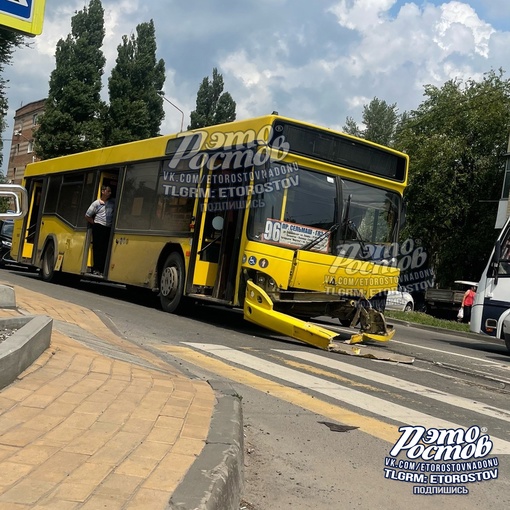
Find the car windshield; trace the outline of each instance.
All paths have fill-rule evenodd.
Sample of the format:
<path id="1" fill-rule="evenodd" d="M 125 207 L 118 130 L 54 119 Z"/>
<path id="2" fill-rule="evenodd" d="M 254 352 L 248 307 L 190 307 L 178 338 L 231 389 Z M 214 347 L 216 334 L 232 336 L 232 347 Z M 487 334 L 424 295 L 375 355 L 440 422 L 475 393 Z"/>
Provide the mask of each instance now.
<path id="1" fill-rule="evenodd" d="M 1 231 L 0 230 L 1 235 L 11 238 L 12 238 L 13 229 L 13 225 L 14 225 L 12 221 L 7 221 L 2 224 Z"/>

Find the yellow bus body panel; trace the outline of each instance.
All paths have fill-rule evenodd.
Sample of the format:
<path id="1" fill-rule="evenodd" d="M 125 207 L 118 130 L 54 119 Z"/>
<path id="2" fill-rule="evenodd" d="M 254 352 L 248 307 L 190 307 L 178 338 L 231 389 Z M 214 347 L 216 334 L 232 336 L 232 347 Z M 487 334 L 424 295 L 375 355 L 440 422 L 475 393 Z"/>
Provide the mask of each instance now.
<path id="1" fill-rule="evenodd" d="M 279 246 L 267 244 L 251 241 L 247 241 L 243 254 L 243 258 L 242 267 L 251 270 L 255 269 L 271 277 L 276 283 L 277 287 L 284 290 L 288 289 L 289 283 L 289 275 L 291 274 L 293 259 L 293 251 Z"/>
<path id="2" fill-rule="evenodd" d="M 42 254 L 46 241 L 50 235 L 57 240 L 56 253 L 63 256 L 61 269 L 66 272 L 79 274 L 81 267 L 84 251 L 85 237 L 86 231 L 75 231 L 55 216 L 44 216 L 42 219 L 39 234 L 34 263 L 39 267 Z"/>
<path id="3" fill-rule="evenodd" d="M 155 272 L 160 255 L 165 247 L 171 239 L 172 243 L 180 245 L 185 255 L 189 251 L 189 239 L 164 236 L 160 236 L 137 234 L 115 233 L 112 246 L 108 275 L 108 279 L 112 281 L 124 283 L 130 285 L 151 288 L 155 288 Z M 185 256 L 184 259 L 186 264 L 188 257 Z"/>
<path id="4" fill-rule="evenodd" d="M 400 272 L 398 268 L 379 265 L 372 262 L 356 260 L 310 251 L 298 251 L 295 262 L 295 267 L 290 282 L 291 288 L 324 292 L 339 295 L 355 291 L 367 298 L 371 298 L 380 292 L 397 289 Z"/>
<path id="5" fill-rule="evenodd" d="M 283 290 L 293 289 L 305 291 L 324 292 L 334 295 L 351 294 L 361 295 L 370 298 L 383 291 L 397 289 L 400 272 L 398 268 L 379 265 L 372 262 L 345 259 L 324 253 L 309 251 L 298 251 L 296 255 L 294 250 L 277 246 L 252 241 L 248 241 L 244 251 L 243 268 L 250 269 L 255 269 L 273 278 L 277 287 Z"/>
<path id="6" fill-rule="evenodd" d="M 326 350 L 330 347 L 332 340 L 338 337 L 339 333 L 274 310 L 272 301 L 265 291 L 251 281 L 247 281 L 247 288 L 246 297 L 244 305 L 244 318 L 249 321 L 290 337 L 295 338 L 303 342 Z"/>
<path id="7" fill-rule="evenodd" d="M 200 286 L 207 286 L 212 287 L 215 283 L 218 271 L 218 264 L 216 263 L 207 262 L 197 259 L 193 276 L 193 284 Z"/>

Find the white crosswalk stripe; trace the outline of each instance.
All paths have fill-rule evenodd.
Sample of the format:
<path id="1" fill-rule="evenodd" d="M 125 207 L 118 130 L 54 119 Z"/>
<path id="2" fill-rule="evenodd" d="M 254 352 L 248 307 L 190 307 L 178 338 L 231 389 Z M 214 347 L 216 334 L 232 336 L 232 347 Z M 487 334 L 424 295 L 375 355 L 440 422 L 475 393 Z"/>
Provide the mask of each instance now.
<path id="1" fill-rule="evenodd" d="M 510 412 L 496 408 L 484 403 L 475 401 L 401 379 L 376 372 L 311 353 L 301 351 L 283 350 L 275 350 L 277 352 L 306 361 L 310 362 L 345 373 L 366 379 L 393 387 L 431 399 L 495 418 L 510 422 Z"/>
<path id="2" fill-rule="evenodd" d="M 408 408 L 339 384 L 298 370 L 292 369 L 222 345 L 195 343 L 184 343 L 193 348 L 211 354 L 219 358 L 279 379 L 315 392 L 404 425 L 418 425 L 428 428 L 453 429 L 466 428 L 461 425 Z M 510 442 L 490 435 L 494 445 L 491 454 L 510 454 Z M 384 375 L 364 369 L 364 378 L 375 380 L 381 377 L 380 383 Z M 397 378 L 391 378 L 390 386 L 400 387 L 411 383 Z M 446 394 L 451 398 L 449 404 L 466 408 L 460 400 L 455 403 L 454 395 Z M 414 385 L 415 394 L 420 389 L 420 394 L 430 399 L 430 396 L 422 393 L 419 385 Z M 326 365 L 327 358 L 316 356 L 321 359 L 313 362 Z M 488 413 L 480 407 L 475 411 L 484 416 Z M 276 351 L 282 353 L 296 355 L 295 351 Z M 495 411 L 500 411 L 502 415 L 507 415 L 507 411 L 491 408 Z M 444 395 L 440 401 L 444 402 Z M 346 369 L 336 368 L 341 371 Z M 428 389 L 432 392 L 436 390 Z"/>

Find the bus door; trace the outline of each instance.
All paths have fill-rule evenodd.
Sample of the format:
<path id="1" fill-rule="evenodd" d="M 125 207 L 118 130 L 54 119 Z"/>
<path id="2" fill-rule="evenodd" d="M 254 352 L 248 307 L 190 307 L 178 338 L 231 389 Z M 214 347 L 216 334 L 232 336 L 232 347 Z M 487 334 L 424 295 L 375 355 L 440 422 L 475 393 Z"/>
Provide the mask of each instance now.
<path id="1" fill-rule="evenodd" d="M 225 183 L 233 182 L 228 178 L 234 172 L 233 170 L 210 172 L 210 182 L 202 185 L 195 222 L 195 229 L 186 289 L 188 294 L 201 294 L 223 302 L 233 303 L 238 273 L 238 262 L 245 208 L 246 197 L 237 198 L 234 194 L 235 187 Z"/>
<path id="2" fill-rule="evenodd" d="M 119 176 L 119 172 L 110 170 L 99 173 L 98 183 L 94 200 L 101 198 L 101 190 L 103 186 L 109 186 L 112 192 L 111 195 L 110 200 L 116 200 Z M 87 223 L 87 227 L 82 265 L 82 275 L 90 272 L 93 265 L 93 253 L 92 248 L 93 242 L 91 225 Z M 115 219 L 117 212 L 115 207 L 114 216 L 110 237 L 108 244 L 108 250 L 105 267 L 104 277 L 107 277 L 114 229 Z"/>
<path id="3" fill-rule="evenodd" d="M 43 185 L 43 179 L 32 179 L 28 190 L 29 196 L 29 209 L 25 221 L 24 236 L 21 243 L 22 249 L 21 255 L 23 260 L 33 264 L 37 263 L 34 259 L 36 254 L 36 250 L 34 250 L 34 244 L 36 247 L 39 232 L 38 225 L 40 224 L 41 204 Z"/>

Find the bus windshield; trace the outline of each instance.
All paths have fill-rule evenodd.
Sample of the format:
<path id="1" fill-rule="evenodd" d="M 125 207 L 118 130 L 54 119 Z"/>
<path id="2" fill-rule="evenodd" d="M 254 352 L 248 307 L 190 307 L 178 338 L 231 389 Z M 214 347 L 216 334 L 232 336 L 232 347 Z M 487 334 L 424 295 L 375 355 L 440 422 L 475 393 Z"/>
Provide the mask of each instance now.
<path id="1" fill-rule="evenodd" d="M 293 165 L 291 169 L 292 173 L 287 173 L 283 179 L 278 165 L 275 163 L 266 171 L 265 180 L 254 185 L 253 203 L 258 207 L 251 207 L 248 237 L 251 239 L 294 249 L 308 249 L 336 255 L 337 245 L 348 243 L 361 243 L 384 244 L 395 242 L 398 229 L 400 198 L 397 193 Z M 311 243 L 319 237 L 319 242 Z"/>

